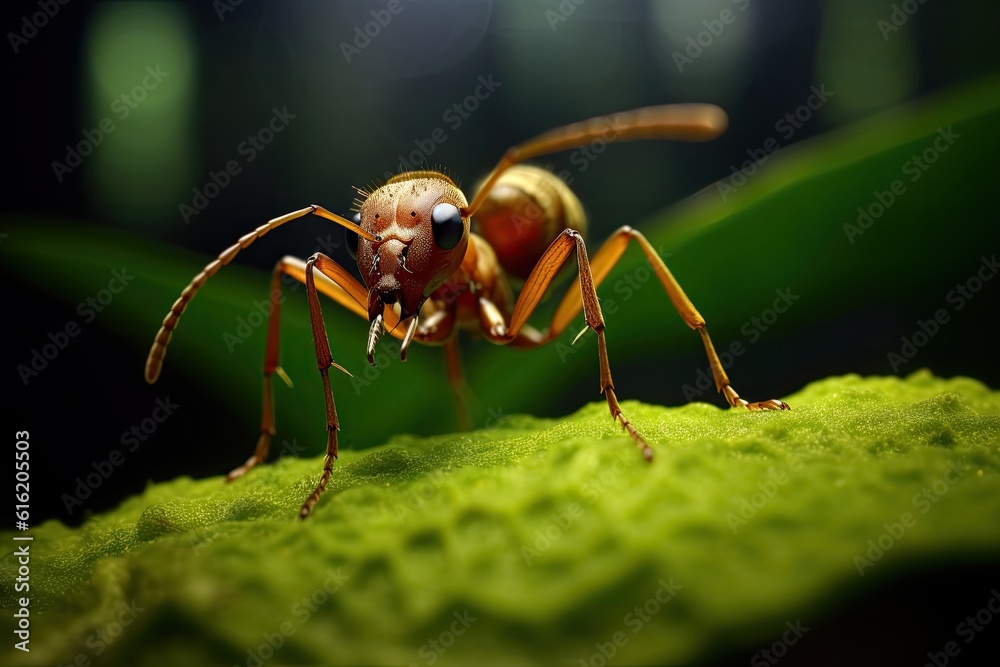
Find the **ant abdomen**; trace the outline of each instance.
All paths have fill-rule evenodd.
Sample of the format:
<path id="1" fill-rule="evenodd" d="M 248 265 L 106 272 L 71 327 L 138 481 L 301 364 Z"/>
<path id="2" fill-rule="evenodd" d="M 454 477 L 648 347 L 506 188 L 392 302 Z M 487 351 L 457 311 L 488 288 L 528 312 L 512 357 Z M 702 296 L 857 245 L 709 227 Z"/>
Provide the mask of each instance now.
<path id="1" fill-rule="evenodd" d="M 477 212 L 473 221 L 477 231 L 493 248 L 502 267 L 509 276 L 526 279 L 552 241 L 566 228 L 572 228 L 584 234 L 586 230 L 586 217 L 579 199 L 557 175 L 547 170 L 527 165 L 514 165 L 503 173 Z"/>

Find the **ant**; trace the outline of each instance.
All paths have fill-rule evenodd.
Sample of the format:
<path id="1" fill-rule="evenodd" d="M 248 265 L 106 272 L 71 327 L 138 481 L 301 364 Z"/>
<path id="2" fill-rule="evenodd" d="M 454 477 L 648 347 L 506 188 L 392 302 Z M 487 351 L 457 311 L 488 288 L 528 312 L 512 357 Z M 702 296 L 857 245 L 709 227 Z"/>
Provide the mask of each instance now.
<path id="1" fill-rule="evenodd" d="M 746 402 L 734 390 L 707 333 L 705 322 L 643 233 L 626 225 L 615 231 L 590 261 L 584 241 L 585 217 L 581 203 L 565 183 L 550 171 L 518 163 L 547 154 L 566 150 L 592 142 L 645 139 L 708 141 L 722 134 L 729 122 L 724 110 L 709 104 L 682 104 L 647 107 L 591 119 L 554 129 L 509 149 L 480 185 L 471 203 L 449 177 L 437 171 L 417 170 L 398 174 L 370 192 L 359 187 L 352 221 L 315 204 L 273 219 L 240 238 L 197 274 L 172 306 L 154 340 L 145 367 L 145 379 L 152 385 L 158 378 L 169 341 L 185 308 L 204 282 L 260 237 L 288 222 L 312 213 L 345 227 L 347 244 L 365 282 L 363 286 L 349 271 L 319 251 L 305 261 L 287 255 L 275 265 L 272 278 L 272 311 L 269 317 L 263 372 L 263 403 L 260 436 L 253 456 L 226 476 L 232 482 L 266 459 L 275 428 L 271 378 L 276 373 L 291 386 L 279 363 L 279 305 L 274 298 L 284 273 L 305 284 L 314 345 L 325 396 L 327 447 L 320 481 L 299 510 L 300 519 L 309 516 L 327 486 L 338 454 L 339 423 L 329 377 L 330 366 L 347 373 L 332 357 L 319 298 L 320 292 L 370 322 L 367 344 L 367 361 L 375 366 L 375 347 L 383 332 L 401 339 L 400 358 L 404 362 L 410 341 L 445 347 L 449 379 L 458 398 L 463 381 L 455 330 L 471 330 L 493 343 L 531 348 L 554 341 L 583 309 L 587 328 L 597 333 L 601 388 L 613 419 L 619 422 L 649 462 L 654 451 L 622 412 L 615 393 L 604 336 L 605 325 L 596 290 L 633 240 L 639 245 L 681 318 L 701 336 L 717 389 L 731 406 L 757 410 L 789 410 L 783 401 Z M 568 290 L 547 329 L 539 330 L 526 323 L 557 273 L 575 253 L 579 288 Z M 507 275 L 525 280 L 515 301 Z M 477 215 L 477 234 L 470 231 L 472 216 Z"/>

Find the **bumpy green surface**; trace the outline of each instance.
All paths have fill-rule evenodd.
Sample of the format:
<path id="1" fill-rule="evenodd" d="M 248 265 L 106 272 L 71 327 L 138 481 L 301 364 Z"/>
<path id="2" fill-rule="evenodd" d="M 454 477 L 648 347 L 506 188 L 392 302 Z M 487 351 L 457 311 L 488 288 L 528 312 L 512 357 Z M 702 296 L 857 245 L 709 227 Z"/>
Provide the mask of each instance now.
<path id="1" fill-rule="evenodd" d="M 33 626 L 30 656 L 5 647 L 4 664 L 67 664 L 81 654 L 100 665 L 255 664 L 247 650 L 269 657 L 264 635 L 283 644 L 266 664 L 311 663 L 494 664 L 522 661 L 577 664 L 620 631 L 627 642 L 615 658 L 620 663 L 685 661 L 737 642 L 770 642 L 788 620 L 828 606 L 847 590 L 859 595 L 881 575 L 972 557 L 996 557 L 1000 549 L 1000 395 L 971 379 L 941 380 L 921 371 L 906 379 L 848 376 L 817 382 L 788 399 L 792 412 L 753 414 L 695 403 L 674 410 L 626 402 L 623 407 L 656 448 L 657 459 L 648 466 L 608 418 L 606 405 L 595 403 L 560 422 L 513 416 L 493 429 L 421 439 L 398 437 L 379 449 L 343 453 L 330 489 L 308 522 L 294 517 L 321 468 L 320 459 L 282 459 L 227 487 L 217 478 L 162 483 L 74 530 L 51 521 L 33 531 L 31 589 Z M 10 609 L 15 561 L 9 556 L 3 561 L 3 605 Z M 869 566 L 859 560 L 879 538 L 892 545 Z M 897 538 L 883 534 L 908 511 L 914 520 Z M 669 603 L 649 602 L 661 590 L 662 582 L 675 587 Z M 12 620 L 5 612 L 2 631 L 10 638 Z M 633 611 L 636 605 L 655 611 L 644 619 Z"/>

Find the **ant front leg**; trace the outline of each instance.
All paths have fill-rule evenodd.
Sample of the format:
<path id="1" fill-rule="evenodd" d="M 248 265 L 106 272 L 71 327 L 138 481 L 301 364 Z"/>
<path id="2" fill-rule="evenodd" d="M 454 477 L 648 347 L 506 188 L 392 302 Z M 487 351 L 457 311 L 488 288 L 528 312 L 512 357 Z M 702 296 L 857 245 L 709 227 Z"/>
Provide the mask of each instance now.
<path id="1" fill-rule="evenodd" d="M 281 277 L 286 274 L 302 283 L 306 282 L 305 262 L 293 256 L 286 256 L 279 261 L 273 270 L 270 295 L 271 311 L 268 320 L 267 335 L 263 368 L 263 384 L 260 435 L 253 455 L 242 465 L 234 469 L 227 476 L 226 481 L 231 482 L 241 477 L 254 467 L 267 459 L 271 440 L 276 432 L 276 423 L 273 398 L 272 377 L 276 372 L 290 388 L 293 384 L 279 364 L 280 344 Z M 356 299 L 364 297 L 364 288 L 348 273 L 342 271 L 336 276 L 348 289 L 342 288 L 338 283 L 320 273 L 318 289 L 323 293 L 362 317 L 366 317 L 366 313 Z"/>
<path id="2" fill-rule="evenodd" d="M 321 376 L 324 392 L 326 416 L 327 446 L 322 474 L 317 486 L 302 505 L 299 516 L 304 519 L 309 515 L 327 486 L 332 473 L 333 463 L 337 459 L 338 449 L 337 433 L 339 425 L 329 377 L 329 368 L 334 364 L 316 287 L 314 269 L 321 257 L 332 264 L 333 261 L 317 252 L 307 260 L 305 270 L 307 294 L 311 327 L 319 372 Z"/>
<path id="3" fill-rule="evenodd" d="M 233 470 L 227 477 L 227 481 L 235 480 L 266 459 L 275 428 L 271 375 L 276 372 L 291 384 L 278 364 L 280 276 L 285 273 L 307 284 L 318 360 L 327 360 L 327 366 L 321 366 L 327 395 L 327 414 L 328 432 L 333 427 L 334 436 L 328 436 L 328 467 L 332 469 L 332 460 L 336 458 L 336 415 L 327 375 L 329 365 L 344 370 L 332 360 L 319 308 L 317 289 L 358 315 L 367 318 L 367 290 L 348 272 L 327 257 L 318 254 L 310 258 L 308 265 L 293 257 L 284 257 L 273 272 L 271 301 L 272 311 L 269 317 L 267 345 L 265 356 L 261 432 L 254 454 L 241 466 Z M 169 310 L 158 331 L 146 360 L 145 377 L 148 383 L 155 384 L 160 374 L 168 345 L 181 317 L 191 300 L 208 279 L 229 263 L 244 249 L 275 228 L 310 214 L 325 218 L 370 241 L 379 240 L 356 224 L 315 204 L 305 208 L 274 218 L 245 235 L 221 253 L 191 280 Z M 330 477 L 326 470 L 319 486 L 303 505 L 300 516 L 308 516 Z M 322 332 L 325 355 L 321 349 L 317 331 L 317 320 Z M 317 279 L 313 274 L 314 266 L 322 272 Z"/>
<path id="4" fill-rule="evenodd" d="M 330 366 L 346 372 L 332 357 L 318 296 L 322 293 L 361 317 L 367 318 L 367 310 L 361 304 L 367 298 L 365 288 L 349 273 L 325 255 L 318 253 L 305 262 L 295 257 L 287 256 L 280 260 L 273 271 L 271 296 L 272 310 L 269 316 L 264 364 L 263 396 L 261 430 L 257 446 L 253 455 L 241 466 L 229 473 L 226 481 L 233 481 L 267 458 L 270 442 L 276 432 L 271 377 L 276 373 L 290 385 L 290 381 L 279 365 L 280 317 L 280 292 L 282 275 L 289 275 L 306 285 L 314 344 L 325 393 L 326 410 L 327 449 L 322 476 L 316 488 L 305 501 L 300 511 L 300 518 L 308 517 L 328 483 L 337 454 L 337 432 L 339 425 L 328 374 Z"/>
<path id="5" fill-rule="evenodd" d="M 323 470 L 317 486 L 304 502 L 298 515 L 302 519 L 308 517 L 328 485 L 334 462 L 338 456 L 338 446 L 337 435 L 339 424 L 329 377 L 329 370 L 331 366 L 347 372 L 333 360 L 323 317 L 316 284 L 316 270 L 340 284 L 347 278 L 359 289 L 364 290 L 356 280 L 334 261 L 321 253 L 316 253 L 307 260 L 305 267 L 305 280 L 311 327 L 319 372 L 321 376 L 324 391 L 326 418 L 327 444 Z"/>

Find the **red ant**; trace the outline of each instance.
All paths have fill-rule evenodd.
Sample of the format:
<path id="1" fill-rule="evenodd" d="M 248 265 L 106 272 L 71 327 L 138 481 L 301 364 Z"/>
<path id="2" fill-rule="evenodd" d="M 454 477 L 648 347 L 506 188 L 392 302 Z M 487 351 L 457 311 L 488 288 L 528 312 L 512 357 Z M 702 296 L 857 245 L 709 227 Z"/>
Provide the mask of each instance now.
<path id="1" fill-rule="evenodd" d="M 666 139 L 703 142 L 719 136 L 729 124 L 725 112 L 713 105 L 694 104 L 647 107 L 591 119 L 556 129 L 509 149 L 481 185 L 470 203 L 450 178 L 434 170 L 402 172 L 371 192 L 360 189 L 353 222 L 315 204 L 273 219 L 238 240 L 195 276 L 168 312 L 149 352 L 144 376 L 149 383 L 157 381 L 169 340 L 186 306 L 205 281 L 258 238 L 289 221 L 312 213 L 345 227 L 349 247 L 366 285 L 329 257 L 317 252 L 306 261 L 287 255 L 275 265 L 271 292 L 276 295 L 283 273 L 305 283 L 316 356 L 325 394 L 327 447 L 321 479 L 301 507 L 300 518 L 308 517 L 328 484 L 337 455 L 339 422 L 329 379 L 329 367 L 347 371 L 333 360 L 319 301 L 320 292 L 370 322 L 366 354 L 373 367 L 376 342 L 385 331 L 402 340 L 399 357 L 404 361 L 410 341 L 445 347 L 449 378 L 456 393 L 463 380 L 455 334 L 458 328 L 475 331 L 493 343 L 532 348 L 554 341 L 583 309 L 587 327 L 597 333 L 601 388 L 613 417 L 628 432 L 646 460 L 652 460 L 653 450 L 622 412 L 614 390 L 604 335 L 605 324 L 596 291 L 633 239 L 638 243 L 680 316 L 702 339 L 717 388 L 731 405 L 751 409 L 790 409 L 780 399 L 749 403 L 735 392 L 706 331 L 706 324 L 653 247 L 639 231 L 627 226 L 620 227 L 589 261 L 583 236 L 585 221 L 582 205 L 565 183 L 549 171 L 517 163 L 600 140 Z M 275 428 L 271 379 L 274 372 L 289 382 L 279 364 L 279 304 L 275 302 L 267 326 L 261 432 L 254 454 L 226 477 L 232 482 L 266 459 Z M 526 323 L 559 269 L 576 254 L 579 290 L 569 289 L 547 329 L 539 331 Z M 525 280 L 516 302 L 506 273 Z M 477 213 L 477 235 L 470 232 L 470 220 Z"/>

